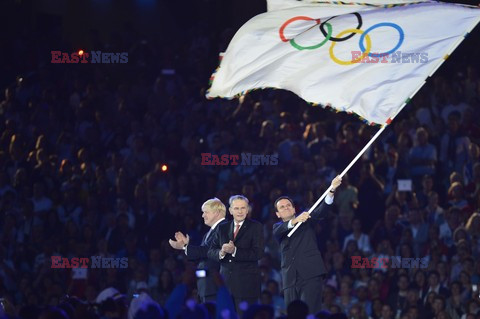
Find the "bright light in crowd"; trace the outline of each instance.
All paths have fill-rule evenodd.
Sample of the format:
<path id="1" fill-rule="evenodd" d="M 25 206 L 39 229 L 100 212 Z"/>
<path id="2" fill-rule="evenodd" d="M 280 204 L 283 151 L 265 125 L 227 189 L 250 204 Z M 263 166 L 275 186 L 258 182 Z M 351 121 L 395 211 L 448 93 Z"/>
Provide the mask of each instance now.
<path id="1" fill-rule="evenodd" d="M 168 166 L 164 164 L 161 166 L 161 168 L 162 172 L 166 172 L 168 170 Z"/>
<path id="2" fill-rule="evenodd" d="M 81 57 L 84 53 L 84 51 L 83 50 L 79 50 L 78 53 Z"/>

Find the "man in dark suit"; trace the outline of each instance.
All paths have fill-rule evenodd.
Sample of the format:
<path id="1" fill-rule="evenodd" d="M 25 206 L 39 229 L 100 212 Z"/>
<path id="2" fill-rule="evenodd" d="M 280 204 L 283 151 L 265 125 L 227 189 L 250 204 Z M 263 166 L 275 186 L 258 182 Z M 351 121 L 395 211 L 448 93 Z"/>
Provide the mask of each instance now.
<path id="1" fill-rule="evenodd" d="M 438 271 L 434 270 L 433 270 L 429 272 L 428 277 L 428 286 L 427 291 L 423 293 L 424 299 L 424 304 L 427 304 L 428 295 L 432 292 L 445 298 L 448 298 L 450 295 L 450 291 L 441 284 L 440 279 L 440 275 Z"/>
<path id="2" fill-rule="evenodd" d="M 293 301 L 299 299 L 305 302 L 309 307 L 310 313 L 316 313 L 321 310 L 322 299 L 323 277 L 326 273 L 326 269 L 320 252 L 318 248 L 314 228 L 314 222 L 309 218 L 318 219 L 325 217 L 328 211 L 328 207 L 333 201 L 333 194 L 335 190 L 341 183 L 341 177 L 337 176 L 333 180 L 331 185 L 332 189 L 323 202 L 310 214 L 306 212 L 296 216 L 293 202 L 289 197 L 283 196 L 277 199 L 274 204 L 276 211 L 276 215 L 283 221 L 276 223 L 273 227 L 273 234 L 280 244 L 281 254 L 281 268 L 285 301 L 287 306 Z M 289 239 L 287 235 L 298 222 L 302 222 L 302 224 Z"/>
<path id="3" fill-rule="evenodd" d="M 180 232 L 175 233 L 175 240 L 169 240 L 170 245 L 175 249 L 184 250 L 188 260 L 198 262 L 198 269 L 202 271 L 197 272 L 197 288 L 201 302 L 216 301 L 217 287 L 214 281 L 212 272 L 218 272 L 220 267 L 219 262 L 208 259 L 207 253 L 213 242 L 215 231 L 218 225 L 225 221 L 226 209 L 225 205 L 218 198 L 214 198 L 206 201 L 202 206 L 203 217 L 205 225 L 210 227 L 209 231 L 204 236 L 200 246 L 189 245 L 189 237 Z"/>
<path id="4" fill-rule="evenodd" d="M 229 198 L 229 212 L 233 217 L 233 221 L 219 225 L 214 241 L 208 253 L 209 258 L 220 262 L 220 273 L 224 277 L 226 286 L 232 295 L 237 311 L 240 309 L 239 304 L 244 301 L 250 305 L 258 302 L 261 292 L 261 288 L 260 271 L 258 266 L 258 262 L 262 257 L 264 250 L 264 237 L 262 225 L 258 222 L 247 218 L 249 207 L 249 202 L 247 198 L 241 195 L 235 195 Z"/>

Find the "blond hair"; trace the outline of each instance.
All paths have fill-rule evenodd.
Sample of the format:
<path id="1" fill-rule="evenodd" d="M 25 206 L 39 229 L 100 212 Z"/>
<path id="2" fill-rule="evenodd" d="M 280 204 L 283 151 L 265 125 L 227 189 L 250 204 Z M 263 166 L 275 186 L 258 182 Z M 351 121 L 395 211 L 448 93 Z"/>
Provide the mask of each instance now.
<path id="1" fill-rule="evenodd" d="M 472 214 L 468 220 L 465 227 L 468 232 L 472 235 L 479 235 L 478 231 L 478 227 L 479 226 L 475 225 L 474 226 L 475 220 L 480 219 L 480 213 L 476 212 Z M 477 229 L 473 228 L 476 226 L 477 226 Z"/>
<path id="2" fill-rule="evenodd" d="M 217 198 L 212 198 L 203 203 L 202 207 L 202 211 L 205 211 L 203 210 L 207 209 L 220 213 L 224 218 L 226 215 L 226 206 Z"/>

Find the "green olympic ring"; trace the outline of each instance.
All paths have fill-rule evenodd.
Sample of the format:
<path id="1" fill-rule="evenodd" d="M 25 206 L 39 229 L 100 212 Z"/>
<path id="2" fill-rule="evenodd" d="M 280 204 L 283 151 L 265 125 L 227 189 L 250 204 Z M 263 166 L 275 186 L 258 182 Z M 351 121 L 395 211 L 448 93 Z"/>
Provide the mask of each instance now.
<path id="1" fill-rule="evenodd" d="M 321 47 L 322 46 L 331 38 L 333 30 L 332 25 L 326 22 L 324 24 L 326 25 L 328 32 L 324 40 L 318 44 L 311 46 L 302 46 L 296 43 L 294 39 L 292 38 L 289 42 L 292 46 L 298 50 L 313 50 Z"/>

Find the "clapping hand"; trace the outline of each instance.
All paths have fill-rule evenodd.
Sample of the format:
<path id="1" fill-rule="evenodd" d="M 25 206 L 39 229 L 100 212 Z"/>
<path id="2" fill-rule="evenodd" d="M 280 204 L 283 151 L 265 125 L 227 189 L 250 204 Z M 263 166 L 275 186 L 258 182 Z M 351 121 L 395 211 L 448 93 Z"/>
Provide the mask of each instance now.
<path id="1" fill-rule="evenodd" d="M 182 232 L 176 232 L 175 235 L 175 240 L 169 240 L 169 244 L 170 244 L 172 248 L 179 250 L 183 249 L 183 247 L 189 243 L 189 237 L 187 233 L 186 237 Z"/>
<path id="2" fill-rule="evenodd" d="M 233 254 L 235 250 L 235 246 L 233 242 L 233 241 L 230 240 L 229 243 L 223 244 L 222 247 L 222 251 L 224 251 L 226 253 Z"/>
<path id="3" fill-rule="evenodd" d="M 189 244 L 189 237 L 187 233 L 186 237 L 182 232 L 176 232 L 175 235 L 175 239 L 178 241 L 180 241 L 185 245 Z"/>

